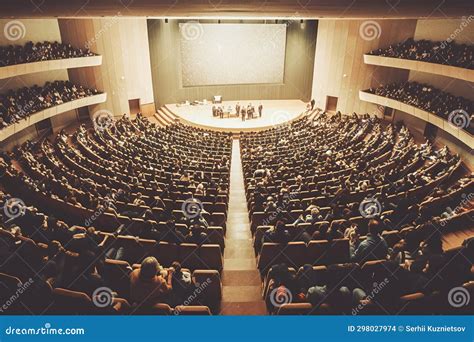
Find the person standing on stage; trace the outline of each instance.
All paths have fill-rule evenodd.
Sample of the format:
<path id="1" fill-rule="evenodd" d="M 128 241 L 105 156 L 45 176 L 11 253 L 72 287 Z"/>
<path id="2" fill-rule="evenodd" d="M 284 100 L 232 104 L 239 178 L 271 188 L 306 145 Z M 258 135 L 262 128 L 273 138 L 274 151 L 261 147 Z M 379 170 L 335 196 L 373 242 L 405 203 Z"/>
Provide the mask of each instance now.
<path id="1" fill-rule="evenodd" d="M 236 107 L 235 106 L 237 116 L 239 116 L 241 112 L 240 113 L 241 107 L 239 103 L 240 102 L 237 102 Z"/>
<path id="2" fill-rule="evenodd" d="M 216 109 L 217 111 L 216 106 L 212 106 L 212 111 L 213 117 L 216 117 L 217 115 L 216 111 Z"/>
<path id="3" fill-rule="evenodd" d="M 313 110 L 315 105 L 315 101 L 313 98 L 310 103 L 311 103 L 311 110 Z"/>
<path id="4" fill-rule="evenodd" d="M 258 109 L 260 119 L 262 117 L 263 105 L 261 104 L 259 104 Z"/>
<path id="5" fill-rule="evenodd" d="M 241 115 L 242 121 L 245 121 L 245 117 L 247 113 L 246 114 L 246 110 L 244 106 L 241 110 Z"/>
<path id="6" fill-rule="evenodd" d="M 219 110 L 219 114 L 221 119 L 223 119 L 224 115 L 224 111 L 222 107 L 220 107 Z"/>

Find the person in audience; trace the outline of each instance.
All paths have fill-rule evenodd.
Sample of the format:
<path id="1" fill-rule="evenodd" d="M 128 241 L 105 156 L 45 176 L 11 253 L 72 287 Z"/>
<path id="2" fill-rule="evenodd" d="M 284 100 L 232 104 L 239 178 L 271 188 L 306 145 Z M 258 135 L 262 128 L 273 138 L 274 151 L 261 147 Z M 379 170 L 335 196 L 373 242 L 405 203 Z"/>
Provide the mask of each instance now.
<path id="1" fill-rule="evenodd" d="M 142 262 L 140 268 L 136 269 L 130 273 L 130 297 L 132 302 L 141 306 L 151 306 L 157 303 L 163 302 L 167 300 L 169 294 L 172 289 L 173 270 L 172 268 L 165 272 L 155 257 L 147 257 Z"/>
<path id="2" fill-rule="evenodd" d="M 172 302 L 174 302 L 174 306 L 183 305 L 186 299 L 191 295 L 192 289 L 192 281 L 190 272 L 183 270 L 180 263 L 175 261 L 173 262 L 171 267 L 172 271 L 171 281 L 172 291 L 172 298 L 173 296 Z"/>
<path id="3" fill-rule="evenodd" d="M 292 240 L 289 232 L 287 228 L 286 227 L 284 222 L 280 220 L 276 222 L 275 226 L 271 228 L 264 232 L 262 239 L 262 245 L 267 242 L 279 243 L 283 243 L 285 244 Z"/>
<path id="4" fill-rule="evenodd" d="M 385 259 L 387 256 L 388 251 L 388 247 L 386 242 L 380 235 L 382 231 L 382 226 L 381 222 L 377 219 L 370 219 L 368 226 L 368 233 L 366 239 L 361 242 L 358 235 L 357 231 L 350 234 L 351 238 L 350 239 L 351 244 L 350 249 L 351 260 L 355 262 L 362 262 L 370 260 Z"/>

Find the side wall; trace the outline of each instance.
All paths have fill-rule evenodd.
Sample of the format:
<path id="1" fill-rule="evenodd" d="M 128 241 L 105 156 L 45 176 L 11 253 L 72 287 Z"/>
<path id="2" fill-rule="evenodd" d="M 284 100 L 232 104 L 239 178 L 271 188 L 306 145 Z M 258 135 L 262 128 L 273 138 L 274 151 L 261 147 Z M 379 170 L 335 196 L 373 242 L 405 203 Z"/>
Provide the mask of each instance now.
<path id="1" fill-rule="evenodd" d="M 363 54 L 382 46 L 386 46 L 413 36 L 416 25 L 416 20 L 376 20 L 378 21 L 324 19 L 319 21 L 315 58 L 312 95 L 316 102 L 316 106 L 326 110 L 327 96 L 338 97 L 337 110 L 346 113 L 354 112 L 363 113 L 377 113 L 377 106 L 360 100 L 358 94 L 359 90 L 378 86 L 389 81 L 405 81 L 408 77 L 408 71 L 390 68 L 366 65 L 363 60 Z"/>
<path id="2" fill-rule="evenodd" d="M 102 66 L 69 70 L 70 79 L 76 82 L 88 85 L 107 92 L 107 101 L 99 105 L 91 106 L 90 111 L 91 115 L 98 110 L 107 110 L 117 117 L 129 112 L 129 100 L 139 99 L 141 107 L 148 108 L 146 105 L 153 102 L 153 91 L 151 83 L 151 74 L 146 24 L 146 18 L 122 18 L 120 14 L 116 16 L 104 19 L 60 19 L 59 24 L 62 37 L 75 46 L 88 47 L 93 51 L 103 56 Z"/>

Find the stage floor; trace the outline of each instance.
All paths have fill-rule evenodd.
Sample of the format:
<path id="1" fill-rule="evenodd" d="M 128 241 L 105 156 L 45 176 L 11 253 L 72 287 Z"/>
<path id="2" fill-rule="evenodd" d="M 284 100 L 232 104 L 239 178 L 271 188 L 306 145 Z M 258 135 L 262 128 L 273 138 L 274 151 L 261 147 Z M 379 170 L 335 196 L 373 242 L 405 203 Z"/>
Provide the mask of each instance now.
<path id="1" fill-rule="evenodd" d="M 223 106 L 225 111 L 230 106 L 234 116 L 221 118 L 212 116 L 212 102 L 205 105 L 187 105 L 167 104 L 166 107 L 183 121 L 188 124 L 204 128 L 237 133 L 241 131 L 256 131 L 271 128 L 275 126 L 295 119 L 301 116 L 304 112 L 306 108 L 306 103 L 300 100 L 245 100 L 241 101 L 225 101 L 219 105 Z M 262 118 L 255 118 L 243 121 L 240 117 L 235 117 L 235 106 L 237 102 L 242 106 L 246 106 L 250 103 L 255 107 L 256 113 L 253 115 L 258 115 L 258 109 L 259 103 L 263 105 Z"/>

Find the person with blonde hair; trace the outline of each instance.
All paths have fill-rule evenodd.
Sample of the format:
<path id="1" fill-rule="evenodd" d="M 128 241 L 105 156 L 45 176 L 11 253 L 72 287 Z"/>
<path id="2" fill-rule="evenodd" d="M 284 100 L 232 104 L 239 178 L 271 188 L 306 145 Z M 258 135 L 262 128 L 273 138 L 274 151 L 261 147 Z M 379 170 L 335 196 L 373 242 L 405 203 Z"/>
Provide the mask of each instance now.
<path id="1" fill-rule="evenodd" d="M 172 290 L 172 280 L 173 270 L 171 269 L 167 271 L 164 270 L 155 257 L 147 257 L 142 262 L 140 268 L 134 270 L 130 275 L 130 295 L 132 302 L 142 305 L 153 305 L 165 301 L 169 292 Z"/>

